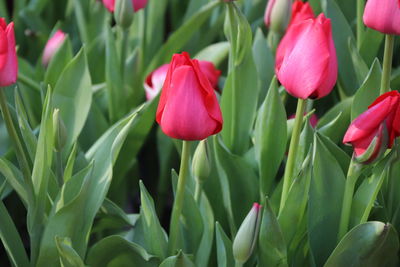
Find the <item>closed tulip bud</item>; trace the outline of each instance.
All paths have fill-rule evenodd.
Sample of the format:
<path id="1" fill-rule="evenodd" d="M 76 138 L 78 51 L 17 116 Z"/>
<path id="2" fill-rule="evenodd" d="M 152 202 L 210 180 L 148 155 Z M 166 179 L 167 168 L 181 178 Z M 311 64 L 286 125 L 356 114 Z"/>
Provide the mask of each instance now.
<path id="1" fill-rule="evenodd" d="M 59 49 L 65 40 L 67 36 L 66 35 L 63 31 L 59 30 L 47 41 L 46 46 L 45 46 L 42 58 L 42 65 L 47 66 L 51 59 Z"/>
<path id="2" fill-rule="evenodd" d="M 16 52 L 15 36 L 14 31 L 14 23 L 12 22 L 7 25 L 4 18 L 0 18 L 0 45 L 1 43 L 0 50 L 0 86 L 3 87 L 9 86 L 13 84 L 17 81 L 18 69 L 18 64 Z"/>
<path id="3" fill-rule="evenodd" d="M 275 68 L 278 79 L 290 95 L 303 99 L 311 98 L 314 99 L 321 98 L 329 94 L 333 88 L 337 80 L 338 66 L 335 47 L 332 35 L 332 31 L 330 19 L 329 20 L 322 14 L 315 19 L 307 19 L 292 25 L 290 35 L 286 34 L 279 45 L 277 51 L 276 64 Z"/>
<path id="4" fill-rule="evenodd" d="M 125 29 L 129 28 L 132 23 L 133 19 L 134 10 L 133 9 L 132 1 L 130 0 L 116 0 L 115 7 L 114 15 L 116 23 L 121 27 Z"/>
<path id="5" fill-rule="evenodd" d="M 208 148 L 207 139 L 200 141 L 195 151 L 192 162 L 192 168 L 193 174 L 195 177 L 199 182 L 203 182 L 209 177 L 211 168 L 211 164 L 208 153 Z"/>
<path id="6" fill-rule="evenodd" d="M 252 253 L 255 245 L 258 239 L 260 223 L 261 223 L 261 205 L 255 202 L 252 208 L 242 223 L 238 231 L 233 243 L 233 256 L 237 262 L 244 263 L 248 260 Z"/>
<path id="7" fill-rule="evenodd" d="M 269 0 L 265 13 L 264 18 L 265 25 L 273 31 L 277 33 L 282 34 L 285 32 L 288 25 L 291 14 L 292 0 Z"/>
<path id="8" fill-rule="evenodd" d="M 302 2 L 301 0 L 297 0 L 293 3 L 292 8 L 292 12 L 289 27 L 299 22 L 301 22 L 305 20 L 314 18 L 315 16 L 313 11 L 309 3 L 310 2 Z"/>
<path id="9" fill-rule="evenodd" d="M 363 20 L 366 26 L 373 29 L 383 33 L 388 34 L 400 35 L 400 0 L 368 0 L 364 11 Z"/>
<path id="10" fill-rule="evenodd" d="M 353 146 L 355 157 L 358 162 L 368 164 L 380 158 L 388 148 L 392 147 L 396 137 L 400 136 L 400 93 L 396 91 L 391 91 L 380 96 L 369 106 L 367 110 L 356 118 L 350 125 L 343 139 L 343 143 L 348 144 Z"/>
<path id="11" fill-rule="evenodd" d="M 146 99 L 149 101 L 156 97 L 161 90 L 163 86 L 170 64 L 164 64 L 149 74 L 146 78 L 144 83 L 144 87 L 146 94 Z M 216 90 L 218 90 L 218 81 L 222 71 L 217 70 L 212 62 L 199 60 L 198 62 L 201 70 L 206 76 L 210 82 L 212 87 Z"/>
<path id="12" fill-rule="evenodd" d="M 136 12 L 146 7 L 147 3 L 148 0 L 131 0 L 132 5 L 133 9 L 133 12 Z M 102 0 L 102 1 L 104 5 L 110 12 L 114 12 L 116 7 L 115 6 L 115 1 L 117 0 Z"/>
<path id="13" fill-rule="evenodd" d="M 55 109 L 53 113 L 53 127 L 54 141 L 54 145 L 55 149 L 57 152 L 62 151 L 66 143 L 67 137 L 67 133 L 66 128 L 61 117 L 60 118 L 59 109 Z"/>

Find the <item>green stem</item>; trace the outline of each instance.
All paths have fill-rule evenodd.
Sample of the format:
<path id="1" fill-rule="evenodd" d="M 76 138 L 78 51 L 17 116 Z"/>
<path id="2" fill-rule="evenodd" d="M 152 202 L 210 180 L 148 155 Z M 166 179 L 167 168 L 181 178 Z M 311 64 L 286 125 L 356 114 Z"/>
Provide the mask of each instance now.
<path id="1" fill-rule="evenodd" d="M 120 56 L 121 54 L 120 62 L 120 66 L 121 76 L 123 84 L 124 84 L 125 66 L 127 51 L 128 42 L 129 38 L 129 29 L 125 29 L 123 28 L 121 29 L 122 35 L 121 47 L 121 51 Z"/>
<path id="2" fill-rule="evenodd" d="M 284 177 L 283 186 L 280 205 L 280 212 L 283 209 L 291 183 L 293 179 L 293 173 L 295 165 L 297 154 L 298 146 L 302 125 L 303 120 L 303 116 L 306 106 L 307 100 L 302 99 L 298 99 L 295 121 L 290 143 L 289 152 L 287 162 L 285 169 Z"/>
<path id="3" fill-rule="evenodd" d="M 358 50 L 360 50 L 362 43 L 364 31 L 363 15 L 364 7 L 365 3 L 364 0 L 357 0 L 357 46 Z"/>
<path id="4" fill-rule="evenodd" d="M 169 243 L 169 247 L 168 249 L 169 255 L 173 255 L 177 248 L 179 237 L 180 230 L 179 229 L 179 222 L 183 207 L 184 199 L 184 195 L 187 175 L 189 167 L 190 147 L 190 143 L 187 141 L 183 141 L 180 170 L 179 172 L 178 183 L 172 212 L 171 219 L 170 230 Z"/>
<path id="5" fill-rule="evenodd" d="M 21 73 L 19 73 L 18 76 L 18 81 L 36 90 L 40 92 L 41 91 L 41 87 L 40 86 L 37 82 L 25 75 Z"/>
<path id="6" fill-rule="evenodd" d="M 199 181 L 196 181 L 195 190 L 194 198 L 197 204 L 201 203 L 200 202 L 200 198 L 202 190 L 203 182 Z"/>
<path id="7" fill-rule="evenodd" d="M 30 169 L 25 152 L 21 143 L 18 135 L 13 123 L 12 119 L 6 100 L 6 96 L 4 92 L 5 88 L 0 88 L 0 106 L 5 124 L 10 138 L 13 145 L 18 162 L 23 174 L 24 179 L 27 186 L 28 196 L 28 203 L 34 199 L 33 188 L 31 177 L 31 173 Z M 29 203 L 32 204 L 34 203 Z"/>
<path id="8" fill-rule="evenodd" d="M 361 173 L 361 165 L 356 162 L 352 159 L 349 167 L 345 186 L 345 190 L 343 198 L 341 215 L 340 220 L 338 238 L 338 243 L 347 232 L 349 227 L 351 210 L 354 191 L 355 185 Z"/>
<path id="9" fill-rule="evenodd" d="M 381 85 L 381 89 L 380 93 L 383 94 L 389 91 L 390 89 L 390 84 L 392 65 L 393 56 L 394 40 L 394 36 L 392 35 L 387 34 L 385 40 L 385 47 L 384 54 L 383 67 Z"/>
<path id="10" fill-rule="evenodd" d="M 57 171 L 57 175 L 60 187 L 63 185 L 64 181 L 64 173 L 63 166 L 62 155 L 61 151 L 57 151 L 56 154 L 56 158 L 57 162 L 56 163 Z"/>
<path id="11" fill-rule="evenodd" d="M 235 267 L 242 267 L 243 265 L 243 263 L 235 260 Z"/>

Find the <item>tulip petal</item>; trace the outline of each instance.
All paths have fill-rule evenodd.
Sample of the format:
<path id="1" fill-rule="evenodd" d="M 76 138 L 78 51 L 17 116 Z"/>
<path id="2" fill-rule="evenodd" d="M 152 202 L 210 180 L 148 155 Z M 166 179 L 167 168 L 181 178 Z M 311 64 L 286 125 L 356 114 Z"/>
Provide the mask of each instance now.
<path id="1" fill-rule="evenodd" d="M 400 35 L 400 8 L 398 0 L 369 0 L 366 5 L 363 17 L 364 22 L 367 27 L 374 29 L 383 33 Z"/>
<path id="2" fill-rule="evenodd" d="M 14 31 L 14 25 L 12 21 L 7 27 L 5 33 L 7 37 L 7 47 L 8 45 L 6 63 L 0 71 L 0 86 L 5 87 L 3 86 L 8 86 L 15 83 L 17 79 L 18 68 L 18 64 L 16 52 L 16 47 Z"/>

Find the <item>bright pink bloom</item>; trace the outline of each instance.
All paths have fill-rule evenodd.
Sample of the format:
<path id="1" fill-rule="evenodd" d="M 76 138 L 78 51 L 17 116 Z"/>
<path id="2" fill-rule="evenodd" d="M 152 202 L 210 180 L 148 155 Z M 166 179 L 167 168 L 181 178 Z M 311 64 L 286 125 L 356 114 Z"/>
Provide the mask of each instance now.
<path id="1" fill-rule="evenodd" d="M 363 19 L 366 26 L 386 34 L 391 34 L 400 35 L 400 0 L 368 0 L 364 12 Z"/>
<path id="2" fill-rule="evenodd" d="M 200 67 L 199 61 L 194 59 L 190 59 L 189 54 L 185 52 L 181 54 L 175 54 L 172 58 L 162 90 L 156 116 L 156 120 L 165 134 L 173 138 L 185 140 L 202 140 L 221 131 L 223 122 L 221 111 L 213 88 L 209 80 Z"/>
<path id="3" fill-rule="evenodd" d="M 160 67 L 148 75 L 145 81 L 144 86 L 146 92 L 146 96 L 147 100 L 152 100 L 160 91 L 163 86 L 170 64 L 165 64 Z M 206 75 L 210 82 L 212 87 L 216 90 L 218 90 L 218 80 L 221 74 L 221 71 L 217 70 L 212 62 L 199 60 L 198 62 L 200 66 L 201 71 Z"/>
<path id="4" fill-rule="evenodd" d="M 319 120 L 316 114 L 313 113 L 310 117 L 309 120 L 312 127 L 315 128 Z M 293 119 L 297 116 L 294 114 L 293 114 L 288 117 L 289 121 L 291 119 Z M 306 113 L 303 114 L 306 115 Z"/>
<path id="5" fill-rule="evenodd" d="M 333 39 L 330 18 L 329 20 L 322 14 L 315 19 L 309 19 L 292 25 L 291 28 L 293 32 L 289 35 L 285 35 L 279 46 L 284 46 L 284 51 L 280 51 L 281 57 L 277 57 L 276 66 L 276 73 L 279 80 L 288 92 L 295 97 L 303 99 L 312 98 L 321 98 L 329 94 L 335 85 L 337 78 L 338 67 L 335 47 Z"/>
<path id="6" fill-rule="evenodd" d="M 147 3 L 148 0 L 132 0 L 132 4 L 134 9 L 134 12 L 138 12 L 137 11 L 146 7 Z M 102 1 L 104 5 L 110 12 L 114 12 L 115 8 L 115 1 L 117 0 L 102 0 Z"/>
<path id="7" fill-rule="evenodd" d="M 51 59 L 61 46 L 66 38 L 66 34 L 63 31 L 59 30 L 48 40 L 43 53 L 42 61 L 43 65 L 47 66 Z"/>
<path id="8" fill-rule="evenodd" d="M 4 18 L 0 18 L 0 87 L 8 86 L 13 84 L 17 81 L 18 69 L 18 62 L 16 52 L 16 47 L 14 29 L 14 23 L 12 22 L 7 25 Z"/>
<path id="9" fill-rule="evenodd" d="M 400 93 L 396 91 L 391 91 L 380 96 L 369 106 L 367 111 L 358 116 L 350 125 L 343 139 L 343 143 L 352 145 L 353 146 L 356 157 L 363 157 L 367 153 L 368 155 L 365 161 L 370 162 L 375 159 L 388 148 L 392 147 L 396 137 L 400 136 Z"/>

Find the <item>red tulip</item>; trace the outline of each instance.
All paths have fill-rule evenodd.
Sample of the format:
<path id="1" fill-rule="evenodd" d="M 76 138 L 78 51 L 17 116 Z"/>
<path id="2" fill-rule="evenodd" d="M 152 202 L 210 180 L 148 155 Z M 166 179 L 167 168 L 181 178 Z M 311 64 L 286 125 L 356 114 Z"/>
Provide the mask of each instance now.
<path id="1" fill-rule="evenodd" d="M 0 45 L 1 43 L 0 50 L 0 86 L 3 87 L 11 85 L 15 83 L 17 79 L 18 71 L 18 62 L 16 52 L 15 36 L 14 31 L 14 26 L 13 22 L 7 25 L 4 18 L 0 18 Z"/>
<path id="2" fill-rule="evenodd" d="M 148 0 L 132 0 L 132 4 L 135 12 L 146 7 L 147 3 Z M 115 6 L 115 1 L 117 0 L 102 0 L 102 1 L 104 5 L 110 12 L 114 12 Z"/>
<path id="3" fill-rule="evenodd" d="M 164 84 L 162 89 L 161 96 L 156 115 L 156 119 L 164 133 L 173 138 L 185 140 L 202 140 L 221 131 L 223 121 L 221 111 L 213 88 L 205 73 L 202 71 L 198 60 L 190 59 L 189 54 L 185 52 L 181 54 L 175 54 L 172 58 Z"/>
<path id="4" fill-rule="evenodd" d="M 51 59 L 61 46 L 63 43 L 66 37 L 66 35 L 63 31 L 59 30 L 48 40 L 43 53 L 42 61 L 43 65 L 47 66 Z"/>
<path id="5" fill-rule="evenodd" d="M 276 73 L 279 80 L 288 92 L 290 94 L 298 98 L 304 99 L 311 98 L 321 98 L 329 94 L 335 85 L 337 78 L 338 67 L 335 47 L 333 39 L 330 18 L 329 20 L 322 14 L 315 19 L 310 19 L 291 25 L 292 34 L 285 36 L 278 48 L 281 57 L 277 57 L 276 66 Z M 284 51 L 280 51 L 282 46 Z"/>
<path id="6" fill-rule="evenodd" d="M 147 100 L 152 100 L 160 91 L 163 86 L 170 64 L 165 64 L 160 67 L 148 75 L 145 81 L 144 86 L 146 92 L 146 96 Z M 216 90 L 218 90 L 218 80 L 221 74 L 221 71 L 217 70 L 212 62 L 199 60 L 198 62 L 201 70 L 206 76 L 209 80 L 212 87 Z"/>
<path id="7" fill-rule="evenodd" d="M 386 34 L 391 34 L 400 35 L 400 0 L 368 0 L 364 12 L 363 19 L 366 26 Z"/>
<path id="8" fill-rule="evenodd" d="M 362 162 L 369 163 L 385 152 L 386 149 L 392 147 L 396 137 L 400 136 L 400 93 L 396 91 L 392 91 L 379 96 L 368 108 L 368 110 L 363 113 L 354 120 L 349 127 L 343 139 L 343 143 L 353 145 L 355 156 Z"/>

